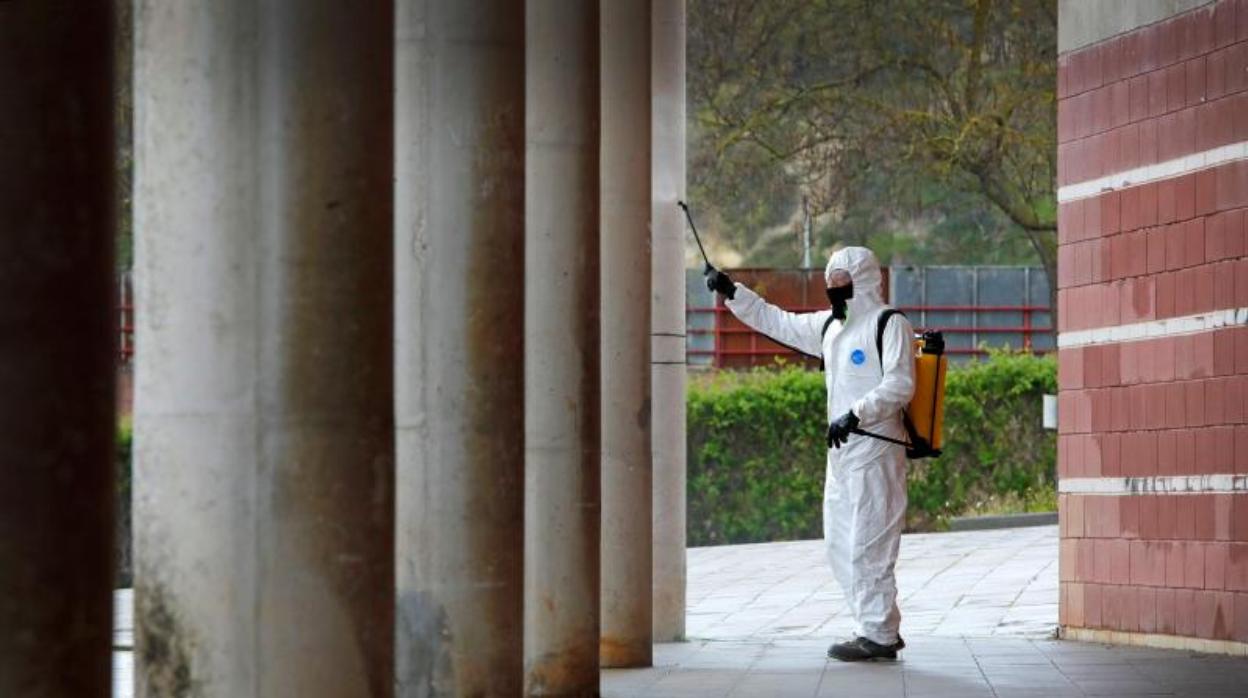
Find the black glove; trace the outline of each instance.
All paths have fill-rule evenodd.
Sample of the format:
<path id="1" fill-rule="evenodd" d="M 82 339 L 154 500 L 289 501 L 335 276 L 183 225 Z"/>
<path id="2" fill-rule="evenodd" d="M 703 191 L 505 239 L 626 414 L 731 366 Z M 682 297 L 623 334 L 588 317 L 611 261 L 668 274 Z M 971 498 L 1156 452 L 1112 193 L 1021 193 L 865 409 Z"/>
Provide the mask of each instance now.
<path id="1" fill-rule="evenodd" d="M 851 410 L 832 422 L 828 427 L 827 436 L 827 443 L 829 448 L 838 448 L 846 442 L 849 435 L 859 424 L 859 419 Z"/>
<path id="2" fill-rule="evenodd" d="M 722 294 L 731 300 L 735 295 L 735 285 L 727 274 L 714 268 L 709 268 L 705 274 L 706 282 L 708 290 Z"/>

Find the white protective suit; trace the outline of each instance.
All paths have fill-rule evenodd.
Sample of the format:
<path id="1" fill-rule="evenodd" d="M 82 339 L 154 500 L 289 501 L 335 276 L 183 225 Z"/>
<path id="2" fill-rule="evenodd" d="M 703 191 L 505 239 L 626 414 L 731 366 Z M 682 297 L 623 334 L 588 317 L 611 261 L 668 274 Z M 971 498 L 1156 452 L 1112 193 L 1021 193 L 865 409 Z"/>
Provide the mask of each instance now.
<path id="1" fill-rule="evenodd" d="M 828 423 L 852 409 L 860 420 L 859 428 L 905 441 L 906 434 L 900 415 L 914 393 L 913 327 L 905 317 L 897 313 L 887 322 L 882 343 L 882 370 L 876 343 L 877 321 L 884 308 L 881 270 L 874 254 L 867 248 L 851 247 L 834 252 L 826 270 L 846 269 L 853 279 L 853 296 L 848 302 L 848 320 L 832 322 L 824 336 L 820 336 L 832 310 L 807 313 L 790 313 L 770 304 L 741 284 L 736 284 L 735 298 L 725 304 L 745 324 L 777 341 L 824 360 Z M 851 435 L 844 447 L 828 450 L 824 496 L 824 534 L 829 562 L 857 625 L 856 634 L 883 645 L 897 642 L 900 620 L 894 571 L 907 504 L 905 452 L 901 446 L 859 435 Z"/>

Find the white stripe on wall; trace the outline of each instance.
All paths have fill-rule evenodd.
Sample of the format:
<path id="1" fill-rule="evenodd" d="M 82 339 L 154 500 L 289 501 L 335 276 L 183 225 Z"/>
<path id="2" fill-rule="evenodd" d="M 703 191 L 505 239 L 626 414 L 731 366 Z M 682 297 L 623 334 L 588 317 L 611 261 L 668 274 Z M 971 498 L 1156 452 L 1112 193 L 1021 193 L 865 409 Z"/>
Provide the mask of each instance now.
<path id="1" fill-rule="evenodd" d="M 1237 308 L 1210 312 L 1180 317 L 1115 326 L 1063 332 L 1058 334 L 1057 343 L 1059 348 L 1075 348 L 1085 346 L 1178 336 L 1198 333 L 1221 328 L 1248 325 L 1248 308 Z"/>
<path id="2" fill-rule="evenodd" d="M 1176 177 L 1230 162 L 1248 158 L 1248 140 L 1185 156 L 1160 163 L 1149 165 L 1087 181 L 1059 187 L 1057 201 L 1064 203 L 1094 196 L 1110 191 Z"/>
<path id="3" fill-rule="evenodd" d="M 1126 495 L 1155 494 L 1186 494 L 1241 493 L 1248 492 L 1248 474 L 1207 474 L 1201 475 L 1082 478 L 1059 478 L 1058 493 L 1065 494 L 1119 496 Z"/>

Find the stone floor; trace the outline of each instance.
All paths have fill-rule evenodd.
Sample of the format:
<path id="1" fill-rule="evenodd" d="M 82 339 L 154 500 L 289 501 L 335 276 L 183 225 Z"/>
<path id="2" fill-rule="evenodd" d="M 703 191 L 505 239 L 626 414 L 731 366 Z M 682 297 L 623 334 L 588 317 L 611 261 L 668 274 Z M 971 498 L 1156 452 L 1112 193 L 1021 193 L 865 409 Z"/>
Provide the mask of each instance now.
<path id="1" fill-rule="evenodd" d="M 1055 526 L 903 536 L 897 574 L 904 635 L 1045 637 L 1051 635 L 1057 623 L 1058 585 L 1058 534 Z M 688 637 L 721 640 L 825 639 L 853 632 L 843 597 L 828 568 L 821 540 L 693 549 L 689 550 Z"/>
<path id="2" fill-rule="evenodd" d="M 1245 660 L 1148 649 L 1111 647 L 1020 637 L 983 637 L 921 636 L 912 634 L 900 661 L 887 663 L 847 664 L 823 659 L 826 642 L 818 638 L 747 641 L 700 640 L 683 644 L 657 646 L 654 669 L 603 672 L 602 695 L 612 698 L 760 697 L 801 697 L 892 698 L 1055 698 L 1069 696 L 1186 696 L 1208 698 L 1248 695 L 1248 664 Z"/>
<path id="3" fill-rule="evenodd" d="M 657 645 L 653 669 L 603 671 L 602 694 L 611 698 L 842 696 L 854 697 L 1005 697 L 1177 695 L 1219 697 L 1248 695 L 1248 661 L 1180 652 L 1059 642 L 1051 639 L 1058 619 L 1057 527 L 1047 527 L 904 536 L 897 570 L 904 631 L 908 646 L 897 663 L 847 664 L 825 660 L 826 645 L 851 633 L 842 598 L 832 579 L 819 541 L 690 549 L 688 642 Z M 118 592 L 115 667 L 116 698 L 132 696 L 131 597 L 127 590 Z"/>

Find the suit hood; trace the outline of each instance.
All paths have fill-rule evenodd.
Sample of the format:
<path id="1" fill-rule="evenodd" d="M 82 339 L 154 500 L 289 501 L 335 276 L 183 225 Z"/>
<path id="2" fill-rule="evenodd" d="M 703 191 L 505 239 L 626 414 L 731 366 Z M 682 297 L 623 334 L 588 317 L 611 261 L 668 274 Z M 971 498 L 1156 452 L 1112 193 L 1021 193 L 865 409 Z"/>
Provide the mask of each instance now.
<path id="1" fill-rule="evenodd" d="M 876 256 L 870 249 L 863 247 L 847 247 L 836 251 L 831 256 L 825 270 L 825 279 L 833 270 L 842 269 L 848 271 L 852 279 L 854 292 L 848 303 L 850 313 L 862 313 L 876 309 L 883 305 L 882 272 Z"/>

